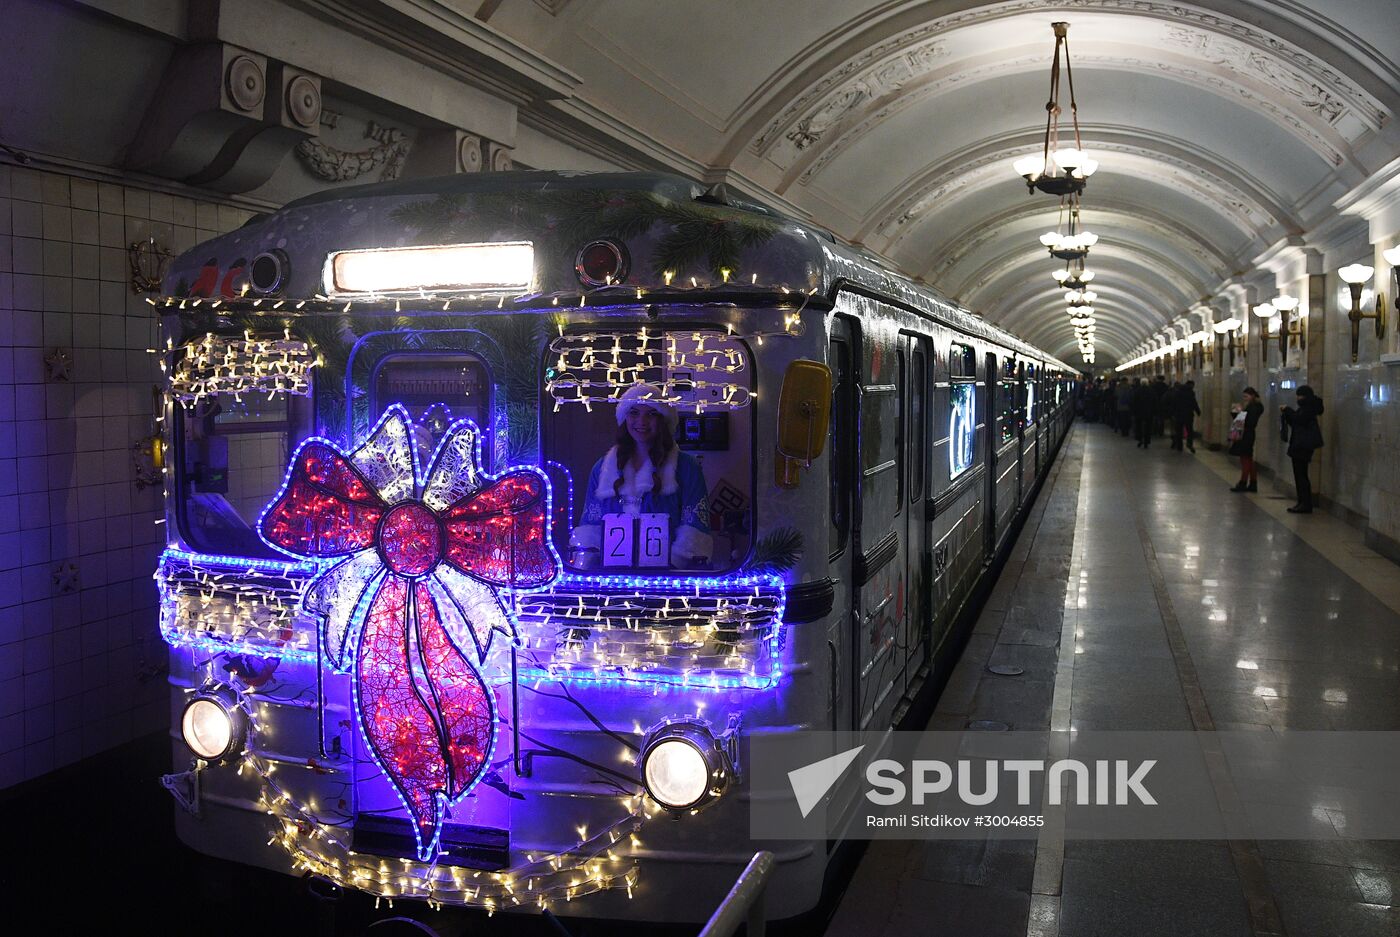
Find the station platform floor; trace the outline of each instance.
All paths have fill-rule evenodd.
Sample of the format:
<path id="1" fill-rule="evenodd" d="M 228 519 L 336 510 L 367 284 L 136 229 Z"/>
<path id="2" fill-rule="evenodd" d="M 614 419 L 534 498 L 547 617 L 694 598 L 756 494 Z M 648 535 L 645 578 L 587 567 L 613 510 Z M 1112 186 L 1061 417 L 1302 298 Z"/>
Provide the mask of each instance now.
<path id="1" fill-rule="evenodd" d="M 1102 424 L 1076 424 L 927 727 L 958 730 L 977 720 L 997 720 L 1015 730 L 1400 730 L 1400 568 L 1365 547 L 1359 532 L 1325 513 L 1288 515 L 1291 500 L 1261 484 L 1259 494 L 1231 493 L 1238 467 L 1221 453 L 1175 453 L 1164 440 L 1143 451 Z M 1293 937 L 1394 937 L 1400 933 L 1400 842 L 1321 838 L 1316 841 L 1066 841 L 1047 827 L 1038 840 L 886 841 L 871 842 L 828 928 L 827 937 L 939 937 L 1032 937 L 1289 935 Z M 1347 814 L 1319 790 L 1317 821 L 1341 830 Z M 1024 668 L 1020 676 L 997 676 L 986 669 L 1000 663 Z M 1219 799 L 1251 796 L 1228 783 L 1216 788 Z"/>

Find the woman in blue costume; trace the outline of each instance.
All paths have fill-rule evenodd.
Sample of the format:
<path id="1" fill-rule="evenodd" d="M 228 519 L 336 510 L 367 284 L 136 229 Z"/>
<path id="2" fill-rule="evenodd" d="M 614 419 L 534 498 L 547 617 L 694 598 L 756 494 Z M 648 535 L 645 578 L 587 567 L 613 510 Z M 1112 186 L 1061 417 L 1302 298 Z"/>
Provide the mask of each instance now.
<path id="1" fill-rule="evenodd" d="M 593 467 L 586 490 L 586 499 L 582 517 L 571 538 L 572 546 L 590 551 L 601 549 L 603 516 L 609 514 L 666 514 L 669 520 L 669 558 L 671 567 L 692 568 L 709 566 L 713 548 L 707 499 L 707 486 L 699 463 L 675 444 L 678 415 L 657 386 L 638 382 L 619 398 L 616 414 L 618 429 L 615 443 Z"/>

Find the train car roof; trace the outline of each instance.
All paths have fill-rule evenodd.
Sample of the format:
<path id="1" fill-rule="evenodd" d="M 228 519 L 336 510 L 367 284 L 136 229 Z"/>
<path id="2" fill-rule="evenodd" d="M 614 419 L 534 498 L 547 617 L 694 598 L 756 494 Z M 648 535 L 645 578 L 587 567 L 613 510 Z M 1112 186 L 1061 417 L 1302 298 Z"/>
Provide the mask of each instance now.
<path id="1" fill-rule="evenodd" d="M 678 175 L 659 172 L 614 172 L 526 170 L 466 174 L 337 187 L 301 198 L 272 213 L 253 217 L 243 228 L 194 249 L 176 261 L 175 268 L 199 264 L 210 250 L 225 245 L 247 250 L 258 227 L 289 227 L 289 219 L 298 219 L 297 228 L 307 227 L 305 220 L 360 200 L 382 199 L 394 204 L 418 197 L 427 199 L 457 196 L 554 194 L 595 191 L 644 193 L 662 201 L 681 203 L 699 202 L 772 220 L 780 225 L 775 237 L 787 240 L 787 253 L 814 274 L 819 291 L 830 296 L 843 285 L 886 297 L 920 313 L 943 321 L 956 328 L 1070 372 L 1079 370 L 991 324 L 922 283 L 918 283 L 863 247 L 844 243 L 828 231 L 728 190 L 724 185 L 709 186 Z"/>

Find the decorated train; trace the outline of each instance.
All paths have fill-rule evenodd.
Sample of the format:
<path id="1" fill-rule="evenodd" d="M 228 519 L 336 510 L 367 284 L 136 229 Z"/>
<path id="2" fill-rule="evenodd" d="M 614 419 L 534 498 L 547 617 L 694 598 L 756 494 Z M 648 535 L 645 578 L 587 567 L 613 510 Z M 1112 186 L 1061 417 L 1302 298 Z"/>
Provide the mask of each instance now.
<path id="1" fill-rule="evenodd" d="M 754 734 L 894 727 L 925 703 L 961 646 L 973 600 L 1051 463 L 1070 422 L 1073 370 L 818 230 L 724 192 L 668 175 L 509 172 L 342 188 L 298 201 L 177 257 L 162 284 L 163 446 L 168 542 L 157 571 L 162 634 L 169 646 L 177 833 L 186 844 L 212 856 L 320 878 L 389 899 L 638 920 L 704 921 L 757 847 L 777 854 L 766 913 L 789 918 L 816 906 L 836 842 L 755 843 L 748 835 L 750 807 L 782 792 L 755 790 L 744 775 L 745 751 Z"/>

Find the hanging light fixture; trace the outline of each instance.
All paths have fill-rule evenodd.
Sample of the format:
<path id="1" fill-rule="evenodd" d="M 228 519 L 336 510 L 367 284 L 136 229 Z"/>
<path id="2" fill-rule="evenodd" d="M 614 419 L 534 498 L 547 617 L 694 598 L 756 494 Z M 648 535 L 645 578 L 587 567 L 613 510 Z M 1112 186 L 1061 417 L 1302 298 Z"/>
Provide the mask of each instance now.
<path id="1" fill-rule="evenodd" d="M 1067 263 L 1065 269 L 1052 271 L 1052 277 L 1063 289 L 1083 289 L 1095 278 L 1095 272 L 1085 269 L 1081 258 L 1078 262 L 1072 261 Z"/>
<path id="2" fill-rule="evenodd" d="M 1097 298 L 1097 293 L 1089 289 L 1072 289 L 1065 292 L 1065 298 L 1069 307 L 1074 308 L 1089 306 L 1093 304 Z"/>
<path id="3" fill-rule="evenodd" d="M 1048 194 L 1062 196 L 1082 192 L 1088 178 L 1096 171 L 1098 164 L 1082 148 L 1067 39 L 1068 22 L 1056 22 L 1051 25 L 1056 39 L 1052 62 L 1050 96 L 1046 106 L 1047 120 L 1041 155 L 1032 154 L 1018 159 L 1014 162 L 1015 171 L 1022 176 L 1032 194 L 1037 189 Z M 1062 46 L 1064 50 L 1064 68 L 1069 96 L 1070 113 L 1074 134 L 1074 146 L 1060 148 L 1058 123 L 1062 110 L 1059 100 L 1060 80 L 1060 59 Z"/>
<path id="4" fill-rule="evenodd" d="M 1098 236 L 1082 228 L 1080 224 L 1080 209 L 1078 195 L 1073 195 L 1061 202 L 1061 219 L 1065 214 L 1065 207 L 1069 208 L 1067 231 L 1061 232 L 1058 224 L 1056 229 L 1040 236 L 1040 241 L 1054 257 L 1068 261 L 1081 260 L 1086 256 L 1090 248 L 1098 242 Z"/>

